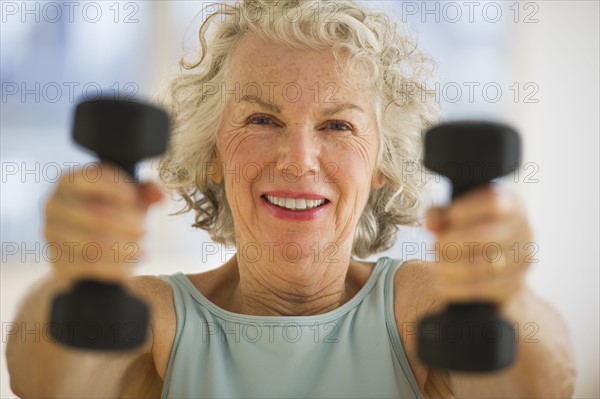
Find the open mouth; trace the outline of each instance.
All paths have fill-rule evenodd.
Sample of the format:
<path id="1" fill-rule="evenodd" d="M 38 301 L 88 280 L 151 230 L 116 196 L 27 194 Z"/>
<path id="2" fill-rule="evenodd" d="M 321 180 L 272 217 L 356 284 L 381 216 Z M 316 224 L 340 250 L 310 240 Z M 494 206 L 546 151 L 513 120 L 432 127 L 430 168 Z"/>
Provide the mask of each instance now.
<path id="1" fill-rule="evenodd" d="M 309 210 L 321 207 L 329 201 L 325 199 L 314 200 L 316 199 L 290 198 L 285 198 L 268 195 L 264 195 L 261 197 L 270 203 L 276 206 L 287 210 L 298 211 Z"/>

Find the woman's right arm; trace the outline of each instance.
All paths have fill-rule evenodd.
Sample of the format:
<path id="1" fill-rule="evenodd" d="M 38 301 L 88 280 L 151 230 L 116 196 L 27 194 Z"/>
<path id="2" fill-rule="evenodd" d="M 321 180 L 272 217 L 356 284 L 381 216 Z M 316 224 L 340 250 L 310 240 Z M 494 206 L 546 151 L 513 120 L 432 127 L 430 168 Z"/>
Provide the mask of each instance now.
<path id="1" fill-rule="evenodd" d="M 151 314 L 154 307 L 152 298 L 145 294 L 148 277 L 129 278 L 139 255 L 124 250 L 115 252 L 116 248 L 139 248 L 139 242 L 143 235 L 146 215 L 149 205 L 161 199 L 160 190 L 153 184 L 137 185 L 124 181 L 124 175 L 105 165 L 100 165 L 101 176 L 99 180 L 89 180 L 81 170 L 63 177 L 45 207 L 45 239 L 56 252 L 51 255 L 52 272 L 28 292 L 22 302 L 15 321 L 19 328 L 29 331 L 47 331 L 51 302 L 56 295 L 70 289 L 75 282 L 82 278 L 86 278 L 123 284 L 136 293 L 149 299 Z M 149 330 L 149 338 L 141 348 L 127 351 L 101 352 L 71 348 L 55 342 L 46 334 L 12 334 L 7 344 L 7 364 L 11 380 L 11 388 L 19 397 L 119 397 L 128 383 L 124 377 L 131 374 L 131 368 L 136 367 L 143 371 L 152 369 L 147 363 L 152 361 L 152 336 Z M 101 256 L 92 260 L 81 249 L 90 242 L 100 249 Z"/>

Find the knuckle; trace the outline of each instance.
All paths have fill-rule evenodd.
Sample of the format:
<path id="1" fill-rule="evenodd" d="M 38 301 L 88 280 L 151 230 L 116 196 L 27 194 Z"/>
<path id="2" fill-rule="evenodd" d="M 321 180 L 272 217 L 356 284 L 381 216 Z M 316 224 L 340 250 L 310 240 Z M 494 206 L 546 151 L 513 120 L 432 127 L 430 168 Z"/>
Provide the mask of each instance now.
<path id="1" fill-rule="evenodd" d="M 508 195 L 504 193 L 493 192 L 489 194 L 488 202 L 490 210 L 494 216 L 504 216 L 508 215 L 513 211 L 514 207 L 514 199 Z"/>
<path id="2" fill-rule="evenodd" d="M 112 218 L 106 215 L 107 216 L 94 218 L 94 222 L 93 223 L 95 227 L 94 228 L 95 233 L 100 236 L 108 236 L 113 235 L 110 233 L 114 233 L 115 229 L 113 226 Z"/>
<path id="3" fill-rule="evenodd" d="M 80 167 L 63 174 L 59 180 L 58 185 L 60 189 L 64 189 L 66 187 L 70 187 L 75 185 L 84 179 L 83 168 Z"/>

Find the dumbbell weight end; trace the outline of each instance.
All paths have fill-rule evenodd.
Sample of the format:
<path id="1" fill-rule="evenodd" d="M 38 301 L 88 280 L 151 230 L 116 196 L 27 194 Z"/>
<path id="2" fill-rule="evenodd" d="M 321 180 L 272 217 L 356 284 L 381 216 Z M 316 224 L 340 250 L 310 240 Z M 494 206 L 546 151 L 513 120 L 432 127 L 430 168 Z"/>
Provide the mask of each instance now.
<path id="1" fill-rule="evenodd" d="M 472 303 L 470 304 L 452 304 L 447 307 L 444 312 L 430 315 L 422 320 L 419 325 L 419 339 L 418 354 L 421 360 L 431 367 L 441 369 L 469 372 L 489 372 L 503 369 L 513 363 L 516 354 L 515 345 L 515 335 L 513 327 L 495 312 L 494 305 L 487 303 Z"/>
<path id="2" fill-rule="evenodd" d="M 53 339 L 68 346 L 84 349 L 97 350 L 122 350 L 133 349 L 142 345 L 146 339 L 149 314 L 147 305 L 142 301 L 128 294 L 120 285 L 90 280 L 81 280 L 75 284 L 71 292 L 58 295 L 52 303 L 49 331 Z"/>

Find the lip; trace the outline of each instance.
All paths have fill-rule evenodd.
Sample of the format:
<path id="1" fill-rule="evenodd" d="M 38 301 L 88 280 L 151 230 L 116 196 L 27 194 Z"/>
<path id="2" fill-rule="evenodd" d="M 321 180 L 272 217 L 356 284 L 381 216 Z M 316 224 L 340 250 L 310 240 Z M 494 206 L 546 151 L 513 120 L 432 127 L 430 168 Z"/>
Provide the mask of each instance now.
<path id="1" fill-rule="evenodd" d="M 265 195 L 283 198 L 298 199 L 323 200 L 327 200 L 327 198 L 323 196 L 314 193 L 302 192 L 280 191 L 269 191 L 261 194 L 261 197 Z"/>
<path id="2" fill-rule="evenodd" d="M 282 195 L 282 192 L 271 192 L 263 194 L 260 198 L 261 203 L 270 214 L 279 219 L 294 221 L 309 221 L 314 220 L 321 216 L 329 207 L 331 204 L 326 198 L 315 194 L 299 193 L 288 193 L 288 195 Z M 264 196 L 265 195 L 269 195 L 284 198 L 301 198 L 319 200 L 325 199 L 326 201 L 324 204 L 316 208 L 301 210 L 289 210 L 275 205 L 269 202 Z"/>

